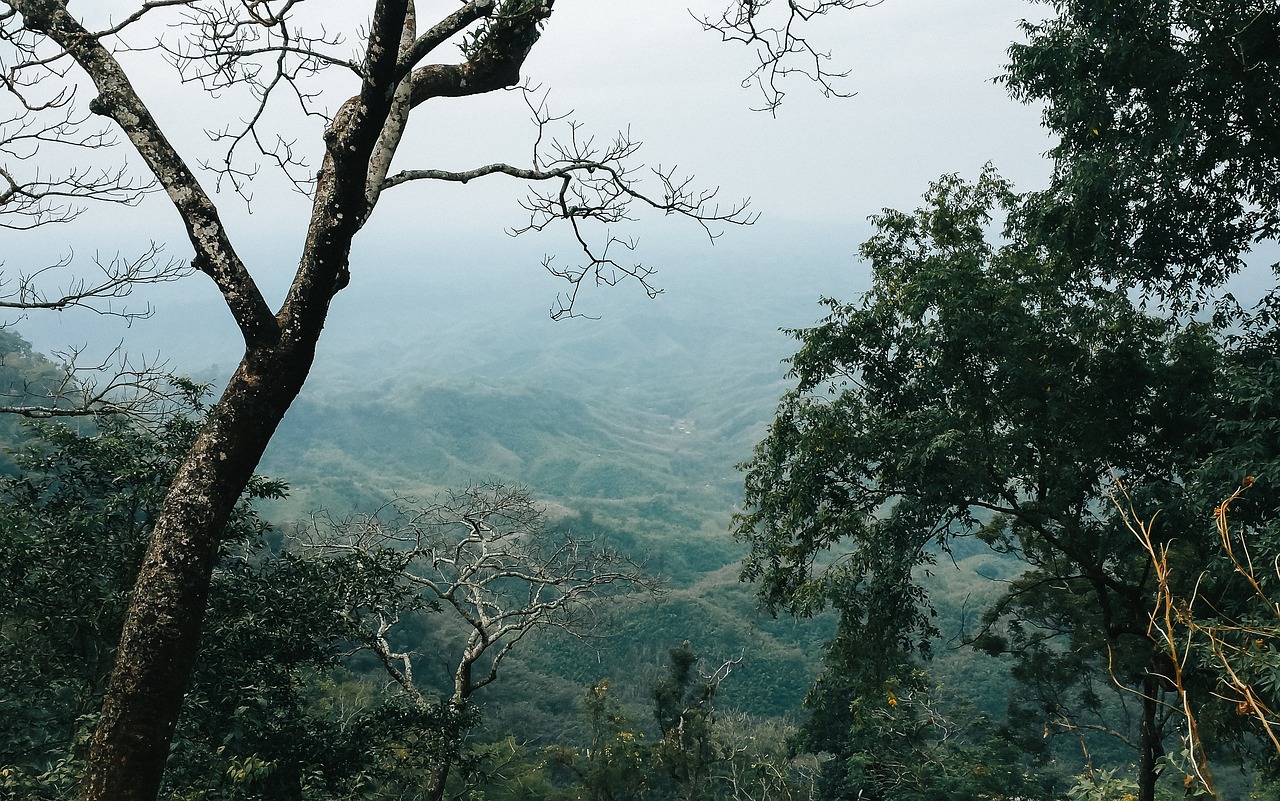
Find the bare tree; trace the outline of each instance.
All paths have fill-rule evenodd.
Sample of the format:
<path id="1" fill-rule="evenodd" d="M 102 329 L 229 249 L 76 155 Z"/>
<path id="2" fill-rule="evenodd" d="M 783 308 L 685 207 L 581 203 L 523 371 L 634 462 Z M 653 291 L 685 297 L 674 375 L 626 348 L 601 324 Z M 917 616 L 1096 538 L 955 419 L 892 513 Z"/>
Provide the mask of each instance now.
<path id="1" fill-rule="evenodd" d="M 0 113 L 0 230 L 21 231 L 75 221 L 90 203 L 134 205 L 155 187 L 153 182 L 130 175 L 123 166 L 65 168 L 60 174 L 40 165 L 55 151 L 61 154 L 100 150 L 114 144 L 109 130 L 93 127 L 73 105 L 74 89 L 66 84 L 47 90 L 46 80 L 59 72 L 57 67 L 22 70 L 5 63 L 1 80 L 16 109 Z M 78 308 L 131 321 L 151 315 L 150 306 L 139 309 L 122 304 L 139 284 L 173 281 L 191 272 L 182 260 L 162 258 L 162 248 L 154 243 L 135 258 L 94 259 L 95 270 L 91 276 L 70 273 L 70 253 L 53 263 L 7 276 L 0 270 L 0 313 L 22 317 L 30 311 L 61 311 Z M 86 366 L 79 348 L 60 353 L 63 380 L 33 392 L 32 387 L 10 388 L 0 400 L 0 412 L 40 418 L 115 413 L 150 416 L 168 407 L 171 383 L 164 365 L 154 361 L 133 365 L 116 349 L 107 359 Z M 6 42 L 11 42 L 16 31 L 10 24 L 2 30 Z M 13 53 L 31 53 L 32 42 L 23 42 Z M 0 321 L 0 328 L 14 323 L 14 316 Z"/>
<path id="2" fill-rule="evenodd" d="M 390 174 L 407 126 L 434 98 L 474 96 L 521 85 L 521 68 L 553 12 L 553 0 L 466 0 L 433 21 L 419 19 L 413 0 L 378 0 L 345 4 L 344 13 L 367 16 L 357 56 L 325 28 L 323 13 L 304 0 L 137 0 L 70 11 L 69 0 L 0 0 L 0 86 L 17 110 L 0 122 L 0 215 L 12 229 L 72 222 L 85 202 L 132 203 L 151 190 L 165 195 L 181 223 L 192 252 L 190 267 L 213 280 L 244 339 L 243 357 L 172 483 L 137 580 L 81 788 L 83 801 L 151 801 L 159 789 L 167 752 L 192 669 L 220 533 L 279 422 L 304 383 L 333 297 L 349 283 L 352 242 L 388 189 L 422 180 L 465 182 L 496 173 L 554 188 L 529 199 L 530 231 L 557 222 L 568 223 L 582 248 L 580 265 L 547 265 L 572 285 L 557 313 L 571 315 L 578 286 L 637 279 L 650 291 L 647 271 L 620 257 L 633 243 L 610 232 L 643 207 L 707 224 L 750 222 L 743 204 L 718 209 L 713 196 L 669 171 L 640 175 L 630 163 L 636 147 L 627 135 L 601 148 L 575 130 L 557 141 L 539 136 L 554 119 L 534 104 L 539 146 L 529 166 L 494 164 L 461 171 L 410 169 Z M 311 211 L 293 279 L 279 308 L 271 309 L 228 233 L 222 213 L 169 132 L 163 131 L 125 69 L 137 50 L 152 50 L 170 60 L 183 80 L 213 93 L 247 92 L 249 109 L 241 119 L 209 134 L 225 147 L 223 159 L 202 165 L 217 183 L 248 197 L 258 158 L 277 168 L 309 199 Z M 47 295 L 16 289 L 20 308 L 63 307 L 108 301 L 130 284 L 170 273 L 149 269 Z M 100 157 L 117 137 L 144 167 L 142 180 L 130 176 L 126 163 L 50 172 L 35 163 L 54 153 Z M 321 148 L 298 142 L 288 126 L 273 131 L 270 122 L 289 107 L 325 121 Z M 781 65 L 795 35 L 789 23 L 779 39 L 744 38 L 753 45 L 767 44 L 764 64 Z M 737 30 L 766 4 L 739 0 L 745 17 L 725 16 L 723 30 Z M 461 57 L 445 56 L 444 44 L 460 44 Z M 340 79 L 312 80 L 327 70 L 340 73 Z M 602 227 L 604 236 L 591 240 L 588 226 Z M 306 157 L 318 151 L 318 167 Z"/>
<path id="3" fill-rule="evenodd" d="M 117 347 L 104 358 L 87 365 L 80 349 L 69 349 L 51 354 L 58 360 L 57 364 L 43 363 L 49 368 L 35 379 L 0 383 L 0 414 L 13 414 L 32 419 L 118 414 L 153 422 L 173 414 L 185 400 L 201 396 L 208 387 L 171 375 L 163 361 L 132 361 Z M 0 351 L 0 367 L 4 365 L 11 354 Z"/>
<path id="4" fill-rule="evenodd" d="M 310 545 L 324 553 L 355 557 L 361 564 L 389 566 L 393 580 L 412 588 L 412 600 L 450 612 L 466 632 L 458 654 L 452 654 L 452 692 L 444 702 L 455 714 L 462 711 L 476 691 L 497 680 L 502 662 L 528 634 L 552 628 L 579 637 L 590 635 L 604 610 L 605 597 L 656 589 L 656 583 L 627 558 L 565 529 L 550 529 L 537 503 L 522 489 L 489 484 L 453 493 L 446 500 L 418 510 L 395 506 L 337 523 L 322 520 L 307 533 Z M 378 656 L 391 678 L 421 707 L 434 703 L 434 693 L 421 687 L 414 677 L 414 652 L 396 650 L 390 639 L 401 610 L 379 608 L 375 599 L 351 598 L 350 617 L 369 617 L 366 646 Z M 444 759 L 437 767 L 424 796 L 435 801 L 442 798 L 453 761 Z"/>
<path id="5" fill-rule="evenodd" d="M 774 0 L 736 0 L 718 15 L 695 15 L 706 30 L 718 32 L 726 42 L 736 42 L 752 47 L 758 61 L 741 84 L 745 87 L 755 86 L 762 94 L 763 104 L 759 109 L 775 114 L 785 95 L 781 85 L 788 76 L 800 74 L 818 86 L 825 95 L 845 97 L 850 94 L 838 88 L 838 84 L 849 72 L 830 67 L 831 53 L 815 45 L 802 30 L 806 23 L 833 12 L 879 5 L 884 0 L 786 0 L 785 5 Z"/>

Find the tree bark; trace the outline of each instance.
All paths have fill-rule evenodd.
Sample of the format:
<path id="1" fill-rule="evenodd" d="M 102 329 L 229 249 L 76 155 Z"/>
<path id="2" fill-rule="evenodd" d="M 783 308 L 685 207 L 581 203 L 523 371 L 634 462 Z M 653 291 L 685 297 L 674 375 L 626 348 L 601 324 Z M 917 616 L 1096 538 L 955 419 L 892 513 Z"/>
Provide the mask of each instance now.
<path id="1" fill-rule="evenodd" d="M 217 208 L 142 101 L 115 55 L 67 9 L 68 0 L 9 0 L 25 28 L 56 43 L 91 79 L 97 92 L 88 109 L 113 121 L 144 161 L 181 218 L 194 253 L 191 264 L 213 280 L 244 337 L 245 354 L 192 449 L 180 464 L 163 504 L 134 589 L 80 791 L 80 801 L 154 801 L 161 787 L 167 756 L 196 659 L 212 575 L 225 526 L 278 425 L 305 382 L 332 299 L 349 282 L 350 244 L 376 204 L 410 110 L 434 97 L 482 94 L 519 83 L 521 67 L 553 8 L 553 0 L 532 4 L 473 0 L 417 38 L 412 0 L 375 0 L 367 30 L 359 93 L 341 105 L 324 135 L 325 150 L 300 263 L 283 305 L 273 313 L 232 245 Z M 421 59 L 480 19 L 496 17 L 478 32 L 462 64 L 418 66 Z M 448 773 L 447 760 L 437 782 L 439 796 Z"/>
<path id="2" fill-rule="evenodd" d="M 378 196 L 368 191 L 376 148 L 394 149 L 399 132 L 384 136 L 394 102 L 404 103 L 407 90 L 396 92 L 413 64 L 401 61 L 407 24 L 413 25 L 410 0 L 377 0 L 369 28 L 360 93 L 342 105 L 325 134 L 326 155 L 318 177 L 312 214 L 299 266 L 280 312 L 271 316 L 249 274 L 234 253 L 211 202 L 158 129 L 113 58 L 66 11 L 65 0 L 27 0 L 19 9 L 58 20 L 46 30 L 92 75 L 101 92 L 94 111 L 115 118 L 150 165 L 182 216 L 196 251 L 195 265 L 215 279 L 246 340 L 244 357 L 169 489 L 134 591 L 80 791 L 80 801 L 153 801 L 159 792 L 168 751 L 195 662 L 219 539 L 277 426 L 305 382 L 332 298 L 349 283 L 349 249 Z M 460 82 L 473 77 L 474 83 L 453 93 L 476 94 L 518 82 L 521 63 L 538 37 L 540 22 L 550 14 L 550 1 L 509 25 L 460 69 Z M 413 106 L 434 95 L 439 86 L 421 89 L 415 72 Z M 440 793 L 449 768 L 440 776 Z M 491 13 L 493 4 L 478 4 Z M 448 23 L 461 24 L 478 15 Z"/>
<path id="3" fill-rule="evenodd" d="M 448 780 L 454 759 L 458 756 L 456 750 L 452 750 L 449 754 L 443 758 L 432 773 L 423 793 L 424 801 L 443 801 Z"/>
<path id="4" fill-rule="evenodd" d="M 159 792 L 169 747 L 197 653 L 208 591 L 222 533 L 235 505 L 283 415 L 301 387 L 312 359 L 311 348 L 295 347 L 247 354 L 170 487 L 136 584 L 81 789 L 83 801 L 152 801 Z"/>

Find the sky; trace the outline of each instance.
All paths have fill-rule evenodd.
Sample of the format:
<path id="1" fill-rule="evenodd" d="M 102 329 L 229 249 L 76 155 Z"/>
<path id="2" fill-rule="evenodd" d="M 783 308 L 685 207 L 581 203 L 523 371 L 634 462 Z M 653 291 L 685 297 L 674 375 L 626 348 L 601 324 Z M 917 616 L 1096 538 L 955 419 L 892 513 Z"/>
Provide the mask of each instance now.
<path id="1" fill-rule="evenodd" d="M 750 306 L 768 308 L 770 298 L 850 297 L 866 284 L 866 269 L 856 261 L 856 246 L 870 231 L 866 218 L 884 208 L 913 209 L 930 182 L 946 172 L 973 177 L 990 161 L 1021 189 L 1036 189 L 1047 181 L 1049 140 L 1038 125 L 1039 111 L 1011 101 L 996 81 L 1020 19 L 1041 12 L 1041 6 L 1009 0 L 891 0 L 817 20 L 810 26 L 813 40 L 832 53 L 832 69 L 850 72 L 837 86 L 852 97 L 827 98 L 798 77 L 785 84 L 787 98 L 775 115 L 753 111 L 759 92 L 739 85 L 752 66 L 752 52 L 703 31 L 692 15 L 717 13 L 725 0 L 561 0 L 523 73 L 547 93 L 548 103 L 603 140 L 622 130 L 643 143 L 644 164 L 678 167 L 731 203 L 747 197 L 760 218 L 752 227 L 727 229 L 714 245 L 688 220 L 654 218 L 616 232 L 641 238 L 639 258 L 658 267 L 659 303 L 682 291 L 712 304 L 725 295 Z M 547 313 L 561 287 L 539 267 L 544 254 L 572 257 L 558 234 L 511 238 L 505 231 L 524 222 L 521 185 L 503 175 L 461 186 L 409 184 L 387 192 L 352 254 L 353 285 L 339 296 L 320 354 L 376 331 L 387 338 L 426 336 L 430 328 L 481 315 L 555 339 Z M 31 318 L 19 326 L 41 349 L 85 344 L 104 349 L 122 340 L 133 353 L 162 353 L 186 370 L 229 369 L 239 355 L 236 331 L 207 279 L 196 274 L 178 284 L 141 292 L 137 303 L 151 303 L 156 316 L 129 328 L 82 312 Z M 493 161 L 527 164 L 534 130 L 520 93 L 505 92 L 477 98 L 431 101 L 415 117 L 395 166 L 465 169 Z M 74 225 L 27 235 L 3 232 L 0 246 L 6 273 L 32 269 L 73 249 L 81 266 L 91 254 L 136 253 L 152 241 L 165 243 L 170 256 L 190 255 L 175 215 L 160 195 L 135 208 L 90 208 Z M 264 171 L 250 204 L 225 190 L 216 195 L 239 249 L 273 304 L 281 296 L 296 262 L 307 219 L 306 202 Z M 140 92 L 190 161 L 211 160 L 219 153 L 201 130 L 235 118 L 246 107 L 232 92 L 209 98 L 191 86 L 179 86 L 150 53 L 124 56 L 135 67 Z M 585 298 L 584 312 L 643 313 L 644 293 L 626 285 Z M 311 0 L 330 28 L 358 38 L 363 3 Z M 319 123 L 281 114 L 283 133 L 318 146 Z M 787 303 L 758 323 L 771 328 L 813 322 L 803 309 Z M 334 105 L 354 92 L 351 82 L 334 73 L 331 88 Z M 94 9 L 104 15 L 133 5 L 116 0 Z M 449 2 L 422 2 L 419 14 L 453 7 Z M 387 287 L 400 291 L 405 303 L 386 305 Z"/>

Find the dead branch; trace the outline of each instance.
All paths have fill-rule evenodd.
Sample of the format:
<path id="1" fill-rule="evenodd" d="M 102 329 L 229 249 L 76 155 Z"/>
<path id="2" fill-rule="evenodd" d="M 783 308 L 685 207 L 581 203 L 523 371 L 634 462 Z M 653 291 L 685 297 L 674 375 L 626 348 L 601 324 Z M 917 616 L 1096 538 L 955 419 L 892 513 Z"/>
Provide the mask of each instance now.
<path id="1" fill-rule="evenodd" d="M 1124 523 L 1140 542 L 1154 570 L 1156 582 L 1155 604 L 1150 614 L 1148 634 L 1165 651 L 1171 674 L 1160 677 L 1172 686 L 1179 705 L 1176 710 L 1185 722 L 1184 741 L 1189 759 L 1189 780 L 1213 795 L 1214 783 L 1199 728 L 1198 711 L 1186 684 L 1186 674 L 1199 662 L 1216 670 L 1219 690 L 1212 694 L 1235 705 L 1237 714 L 1254 718 L 1276 752 L 1280 754 L 1280 715 L 1265 703 L 1253 680 L 1246 675 L 1247 664 L 1259 655 L 1250 651 L 1274 639 L 1280 617 L 1280 608 L 1270 599 L 1260 582 L 1243 533 L 1232 535 L 1227 517 L 1230 508 L 1254 483 L 1254 477 L 1246 476 L 1235 491 L 1212 511 L 1221 549 L 1231 575 L 1244 581 L 1267 622 L 1246 625 L 1220 613 L 1200 595 L 1200 588 L 1210 570 L 1202 570 L 1186 598 L 1175 589 L 1175 570 L 1170 561 L 1171 543 L 1155 544 L 1151 534 L 1155 517 L 1143 522 L 1118 479 L 1118 497 L 1112 497 Z"/>
<path id="2" fill-rule="evenodd" d="M 157 45 L 185 82 L 197 83 L 207 92 L 245 91 L 251 100 L 245 115 L 219 129 L 205 131 L 211 140 L 224 145 L 220 163 L 206 162 L 200 166 L 215 173 L 219 190 L 226 183 L 247 201 L 253 199 L 248 187 L 258 172 L 257 165 L 240 166 L 242 149 L 248 147 L 279 170 L 296 190 L 309 196 L 314 188 L 313 167 L 296 147 L 296 139 L 262 131 L 263 122 L 278 92 L 287 92 L 285 102 L 296 106 L 305 116 L 327 121 L 328 115 L 320 105 L 321 92 L 306 83 L 330 67 L 338 67 L 360 76 L 360 65 L 337 52 L 346 43 L 342 35 L 321 28 L 315 33 L 295 22 L 291 11 L 301 0 L 286 0 L 273 9 L 266 0 L 223 0 L 219 3 L 190 6 L 179 28 L 183 36 L 174 41 L 160 40 Z"/>
<path id="3" fill-rule="evenodd" d="M 42 149 L 60 147 L 75 150 L 92 150 L 110 147 L 115 141 L 106 131 L 87 127 L 85 118 L 77 116 L 68 106 L 72 92 L 67 92 L 37 103 L 23 96 L 13 79 L 4 83 L 23 106 L 17 115 L 0 120 L 0 229 L 27 230 L 46 225 L 70 222 L 78 217 L 90 202 L 134 205 L 155 187 L 152 183 L 128 176 L 125 168 L 70 168 L 59 174 L 44 172 L 38 167 L 23 169 Z"/>
<path id="4" fill-rule="evenodd" d="M 0 391 L 0 414 L 13 414 L 32 419 L 119 415 L 152 422 L 166 418 L 184 405 L 192 396 L 195 385 L 184 379 L 176 378 L 163 360 L 129 360 L 117 345 L 107 356 L 85 365 L 83 349 L 70 349 L 53 354 L 57 360 L 38 381 L 26 379 L 22 384 L 4 386 Z M 10 354 L 0 354 L 1 367 Z"/>
<path id="5" fill-rule="evenodd" d="M 676 168 L 646 168 L 635 160 L 641 145 L 626 131 L 620 132 L 607 144 L 599 144 L 575 122 L 566 122 L 567 134 L 564 138 L 548 137 L 547 126 L 567 118 L 548 111 L 545 94 L 535 99 L 536 87 L 522 87 L 537 131 L 530 168 L 497 162 L 468 170 L 414 169 L 401 171 L 383 181 L 383 189 L 422 180 L 464 183 L 490 175 L 504 175 L 528 182 L 554 184 L 554 189 L 532 191 L 520 204 L 529 213 L 528 223 L 508 230 L 512 236 L 545 231 L 556 222 L 568 223 L 584 262 L 560 267 L 551 256 L 544 257 L 543 268 L 572 285 L 569 291 L 559 296 L 551 313 L 553 319 L 576 316 L 575 303 L 579 289 L 588 279 L 598 285 L 614 286 L 626 279 L 636 280 L 651 298 L 662 291 L 650 282 L 655 268 L 621 258 L 618 251 L 634 252 L 636 239 L 624 239 L 611 232 L 611 226 L 636 220 L 636 208 L 694 220 L 712 242 L 720 235 L 719 225 L 752 225 L 758 216 L 749 211 L 749 199 L 723 207 L 716 202 L 718 190 L 697 188 L 692 177 L 678 175 Z M 586 228 L 593 224 L 604 227 L 604 235 L 596 240 Z M 643 183 L 642 175 L 654 184 L 652 191 Z"/>
<path id="6" fill-rule="evenodd" d="M 460 490 L 433 504 L 415 509 L 399 503 L 340 522 L 318 518 L 307 533 L 305 544 L 324 554 L 365 556 L 373 563 L 377 555 L 392 550 L 399 554 L 396 580 L 414 589 L 422 603 L 451 611 L 466 629 L 465 641 L 453 664 L 453 703 L 462 704 L 477 690 L 496 680 L 503 661 L 524 637 L 537 630 L 560 630 L 578 638 L 591 635 L 607 598 L 642 591 L 657 591 L 657 581 L 644 575 L 639 565 L 591 540 L 548 526 L 539 507 L 524 489 L 491 484 Z M 369 633 L 369 645 L 390 669 L 398 663 L 392 678 L 413 693 L 410 654 L 394 652 L 387 643 L 387 618 L 381 617 L 379 631 Z"/>
<path id="7" fill-rule="evenodd" d="M 883 0 L 786 0 L 785 10 L 772 0 L 736 0 L 718 16 L 694 16 L 705 30 L 717 32 L 723 41 L 740 43 L 753 50 L 757 63 L 742 81 L 743 88 L 755 86 L 764 98 L 760 110 L 775 114 L 785 95 L 781 85 L 788 76 L 798 75 L 816 84 L 824 96 L 849 97 L 851 93 L 841 91 L 835 85 L 849 73 L 829 68 L 830 53 L 817 48 L 802 31 L 805 24 L 834 11 L 873 7 Z"/>
<path id="8" fill-rule="evenodd" d="M 118 254 L 106 262 L 95 255 L 96 276 L 70 275 L 60 283 L 54 282 L 55 277 L 64 275 L 72 263 L 74 254 L 68 254 L 56 263 L 31 272 L 8 277 L 0 269 L 0 309 L 23 313 L 34 310 L 64 311 L 71 309 L 84 309 L 100 315 L 120 317 L 128 322 L 149 317 L 153 311 L 149 305 L 139 310 L 120 305 L 116 302 L 130 297 L 137 285 L 163 283 L 179 280 L 192 272 L 189 266 L 178 259 L 162 259 L 163 247 L 152 242 L 144 253 L 132 260 Z M 12 319 L 2 324 L 12 324 Z"/>

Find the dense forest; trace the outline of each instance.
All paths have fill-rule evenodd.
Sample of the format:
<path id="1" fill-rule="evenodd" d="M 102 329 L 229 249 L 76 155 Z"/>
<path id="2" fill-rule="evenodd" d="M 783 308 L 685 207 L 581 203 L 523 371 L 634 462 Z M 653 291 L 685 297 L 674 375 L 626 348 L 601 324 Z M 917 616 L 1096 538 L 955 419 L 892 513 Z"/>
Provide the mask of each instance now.
<path id="1" fill-rule="evenodd" d="M 545 266 L 570 284 L 552 314 L 573 318 L 582 285 L 633 282 L 655 295 L 648 269 L 608 254 L 633 247 L 609 229 L 601 246 L 586 232 L 631 220 L 633 202 L 704 227 L 752 223 L 743 205 L 723 207 L 661 169 L 655 195 L 626 166 L 635 146 L 557 142 L 529 168 L 390 172 L 409 113 L 427 100 L 510 89 L 552 14 L 552 3 L 471 2 L 420 33 L 414 3 L 380 2 L 370 18 L 363 63 L 323 55 L 338 39 L 292 27 L 293 3 L 155 3 L 93 35 L 57 0 L 10 0 L 0 11 L 6 90 L 21 107 L 0 129 L 0 153 L 18 163 L 60 145 L 97 149 L 65 92 L 42 95 L 64 57 L 99 83 L 91 111 L 119 126 L 187 223 L 195 270 L 212 278 L 246 343 L 238 368 L 173 371 L 157 360 L 88 369 L 75 351 L 43 354 L 24 337 L 24 316 L 83 307 L 134 321 L 119 303 L 139 284 L 198 279 L 180 259 L 99 264 L 104 284 L 77 282 L 49 295 L 30 274 L 4 283 L 0 345 L 0 798 L 220 801 L 424 799 L 934 801 L 968 799 L 1109 801 L 1280 797 L 1280 323 L 1276 257 L 1280 228 L 1280 12 L 1272 0 L 1064 0 L 1037 7 L 1000 78 L 1012 101 L 1037 105 L 1053 141 L 1048 185 L 1024 190 L 989 165 L 977 176 L 941 175 L 913 207 L 874 215 L 857 257 L 866 280 L 833 279 L 827 296 L 783 295 L 756 309 L 718 275 L 655 308 L 619 307 L 547 345 L 510 319 L 438 314 L 428 339 L 352 340 L 313 362 L 330 301 L 351 281 L 350 244 L 385 192 L 412 180 L 466 183 L 494 172 L 561 188 L 526 200 L 532 230 L 563 222 L 588 267 Z M 117 59 L 131 51 L 119 33 L 166 4 L 184 7 L 190 40 L 161 48 L 210 92 L 244 84 L 266 105 L 281 82 L 294 86 L 326 65 L 351 72 L 361 89 L 326 123 L 318 178 L 293 178 L 314 207 L 300 266 L 279 312 L 268 307 L 208 199 L 126 81 Z M 800 72 L 831 93 L 837 76 L 794 26 L 864 3 L 793 4 L 775 29 L 765 3 L 745 2 L 704 26 L 759 48 L 753 84 L 778 114 L 785 77 Z M 60 198 L 132 203 L 148 190 L 118 172 L 29 177 L 0 162 L 0 225 L 19 231 L 73 220 Z M 413 283 L 368 280 L 383 312 L 420 302 Z M 462 42 L 457 68 L 422 60 L 454 36 Z M 431 361 L 450 339 L 469 343 L 464 365 Z M 239 192 L 251 175 L 229 156 L 219 175 Z M 287 144 L 265 149 L 288 175 L 299 163 Z M 559 119 L 525 93 L 539 133 Z M 239 59 L 276 54 L 276 77 Z M 256 141 L 262 113 L 229 142 Z"/>

